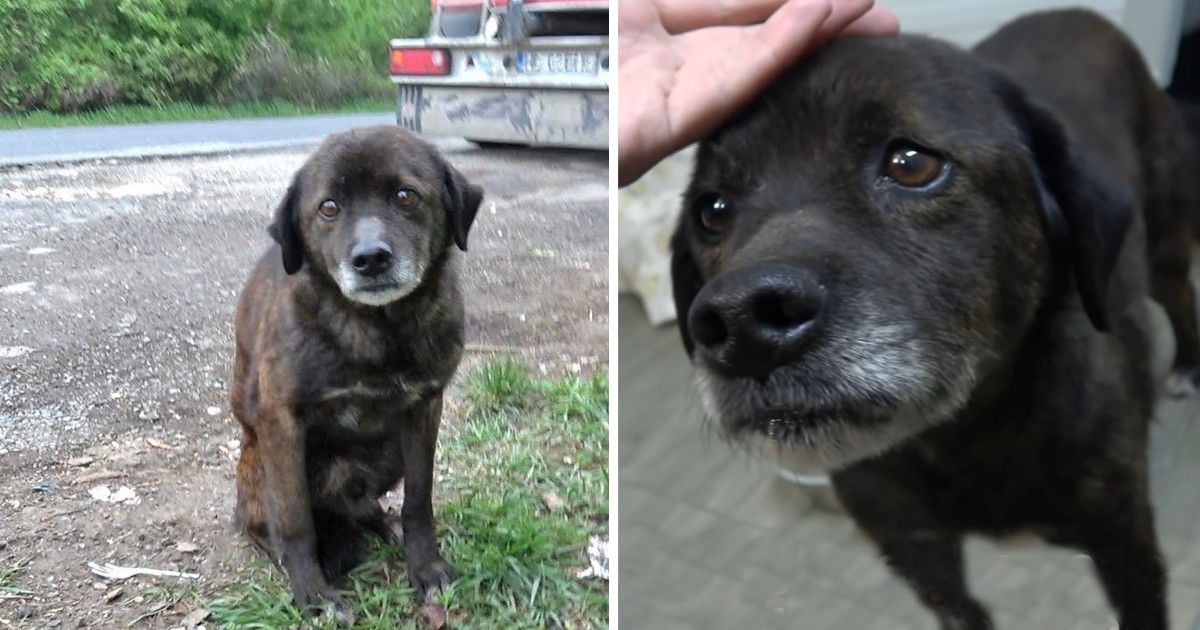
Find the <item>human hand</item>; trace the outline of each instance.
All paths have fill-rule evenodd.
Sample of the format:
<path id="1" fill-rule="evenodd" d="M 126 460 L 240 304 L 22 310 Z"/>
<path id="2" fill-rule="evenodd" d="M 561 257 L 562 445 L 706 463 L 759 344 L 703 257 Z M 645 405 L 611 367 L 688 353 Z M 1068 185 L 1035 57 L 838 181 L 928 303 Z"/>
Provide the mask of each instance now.
<path id="1" fill-rule="evenodd" d="M 618 0 L 618 178 L 620 187 L 632 183 L 662 159 L 708 134 L 752 100 L 778 74 L 807 53 L 838 36 L 866 36 L 895 34 L 900 28 L 894 13 L 870 0 Z"/>

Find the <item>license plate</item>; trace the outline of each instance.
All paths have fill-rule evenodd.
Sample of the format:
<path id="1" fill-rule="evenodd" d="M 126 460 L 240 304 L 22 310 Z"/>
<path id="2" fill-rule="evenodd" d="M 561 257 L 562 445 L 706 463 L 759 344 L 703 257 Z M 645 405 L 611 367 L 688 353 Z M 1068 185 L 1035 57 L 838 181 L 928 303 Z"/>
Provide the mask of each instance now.
<path id="1" fill-rule="evenodd" d="M 598 55 L 594 53 L 568 52 L 521 52 L 518 56 L 518 71 L 527 74 L 596 74 L 598 70 Z"/>

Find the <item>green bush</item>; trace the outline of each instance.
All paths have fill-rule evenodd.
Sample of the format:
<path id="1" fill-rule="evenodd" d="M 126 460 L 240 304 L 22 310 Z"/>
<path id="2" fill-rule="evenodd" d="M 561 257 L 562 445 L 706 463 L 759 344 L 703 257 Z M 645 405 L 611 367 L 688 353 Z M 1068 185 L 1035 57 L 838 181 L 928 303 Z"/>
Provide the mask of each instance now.
<path id="1" fill-rule="evenodd" d="M 386 74 L 377 74 L 370 65 L 297 54 L 285 40 L 272 32 L 259 36 L 248 46 L 238 62 L 235 71 L 225 85 L 222 100 L 225 104 L 248 103 L 285 102 L 303 106 L 325 108 L 358 101 L 387 99 L 392 89 Z"/>
<path id="2" fill-rule="evenodd" d="M 0 111 L 19 112 L 42 109 L 57 112 L 84 111 L 113 104 L 164 105 L 172 103 L 202 104 L 283 100 L 308 105 L 336 105 L 387 94 L 387 39 L 421 34 L 429 19 L 429 0 L 0 0 Z"/>

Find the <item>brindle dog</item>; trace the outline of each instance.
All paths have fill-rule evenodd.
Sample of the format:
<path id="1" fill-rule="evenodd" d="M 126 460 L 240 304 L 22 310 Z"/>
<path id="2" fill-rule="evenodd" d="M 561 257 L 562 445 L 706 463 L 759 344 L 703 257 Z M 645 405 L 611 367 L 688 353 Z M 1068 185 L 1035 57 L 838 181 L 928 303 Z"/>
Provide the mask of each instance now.
<path id="1" fill-rule="evenodd" d="M 419 598 L 430 596 L 453 581 L 452 571 L 439 554 L 431 502 L 435 447 L 442 410 L 443 392 L 460 361 L 464 340 L 464 316 L 455 249 L 466 250 L 468 233 L 481 201 L 482 191 L 469 182 L 430 145 L 398 127 L 358 128 L 328 137 L 297 172 L 269 230 L 277 244 L 260 259 L 241 294 L 235 322 L 236 354 L 231 392 L 233 413 L 244 428 L 237 471 L 237 523 L 287 571 L 296 604 L 311 615 L 322 609 L 344 626 L 354 623 L 348 604 L 329 585 L 358 563 L 370 532 L 395 545 L 401 541 L 377 499 L 404 480 L 404 497 L 400 518 L 408 573 Z"/>
<path id="2" fill-rule="evenodd" d="M 1196 171 L 1182 118 L 1153 80 L 1134 46 L 1119 30 L 1094 13 L 1074 10 L 1038 13 L 1012 22 L 970 52 L 919 36 L 837 41 L 785 73 L 749 109 L 703 142 L 673 243 L 673 278 L 681 332 L 696 369 L 696 386 L 703 409 L 734 443 L 757 449 L 789 466 L 828 470 L 847 510 L 946 629 L 989 629 L 990 617 L 965 584 L 961 541 L 968 531 L 999 536 L 1024 530 L 1089 553 L 1123 629 L 1166 630 L 1165 578 L 1147 486 L 1147 433 L 1158 384 L 1150 369 L 1149 296 L 1165 307 L 1178 341 L 1172 381 L 1179 390 L 1194 380 L 1200 353 L 1193 290 L 1188 280 L 1192 243 L 1188 226 Z"/>

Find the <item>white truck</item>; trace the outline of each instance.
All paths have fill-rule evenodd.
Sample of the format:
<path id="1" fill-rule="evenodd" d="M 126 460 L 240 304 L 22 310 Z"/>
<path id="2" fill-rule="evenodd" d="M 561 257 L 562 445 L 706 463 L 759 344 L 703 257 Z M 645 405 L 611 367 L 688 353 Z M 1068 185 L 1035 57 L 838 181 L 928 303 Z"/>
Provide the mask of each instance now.
<path id="1" fill-rule="evenodd" d="M 421 134 L 459 136 L 482 145 L 558 146 L 591 149 L 608 149 L 609 1 L 588 0 L 431 0 L 432 20 L 425 38 L 395 39 L 390 42 L 390 76 L 396 87 L 397 124 Z"/>

